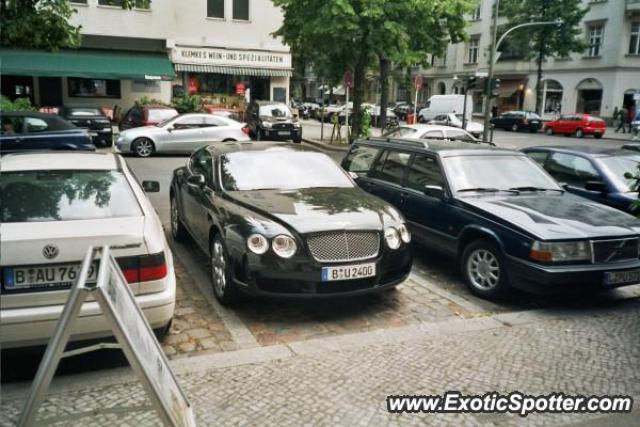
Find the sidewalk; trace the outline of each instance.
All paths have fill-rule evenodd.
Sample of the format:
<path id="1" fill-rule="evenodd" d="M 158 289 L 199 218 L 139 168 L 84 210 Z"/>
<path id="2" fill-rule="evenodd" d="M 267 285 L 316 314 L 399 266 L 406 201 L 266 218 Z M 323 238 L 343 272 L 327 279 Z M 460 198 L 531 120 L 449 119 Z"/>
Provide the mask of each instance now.
<path id="1" fill-rule="evenodd" d="M 637 331 L 637 320 L 640 313 L 640 299 L 634 298 L 608 308 L 541 310 L 409 326 L 388 331 L 375 331 L 183 359 L 170 362 L 194 408 L 200 426 L 253 425 L 270 426 L 333 425 L 363 426 L 404 425 L 480 426 L 559 425 L 589 426 L 604 425 L 635 426 L 640 416 L 640 336 Z M 83 426 L 106 425 L 148 426 L 160 424 L 139 383 L 133 381 L 128 368 L 55 378 L 47 399 L 40 410 L 39 422 L 50 426 Z M 490 391 L 505 393 L 516 391 L 534 395 L 556 392 L 585 395 L 631 395 L 636 402 L 632 413 L 612 415 L 598 414 L 532 414 L 524 420 L 516 415 L 486 414 L 389 414 L 384 402 L 387 395 L 441 394 L 456 389 L 464 394 L 483 394 Z M 3 384 L 0 426 L 13 425 L 24 402 L 29 384 Z"/>

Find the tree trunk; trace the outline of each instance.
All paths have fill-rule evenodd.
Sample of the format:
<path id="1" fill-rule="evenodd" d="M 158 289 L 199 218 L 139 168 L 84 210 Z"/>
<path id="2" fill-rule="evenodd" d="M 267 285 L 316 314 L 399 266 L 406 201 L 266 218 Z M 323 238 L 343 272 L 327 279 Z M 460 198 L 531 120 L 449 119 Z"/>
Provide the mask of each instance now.
<path id="1" fill-rule="evenodd" d="M 388 59 L 381 57 L 380 60 L 380 81 L 381 87 L 380 110 L 379 121 L 378 126 L 382 129 L 384 129 L 386 124 L 388 103 L 389 99 L 388 98 L 388 78 L 390 66 L 390 62 Z"/>
<path id="2" fill-rule="evenodd" d="M 354 70 L 353 110 L 351 140 L 350 142 L 361 136 L 362 130 L 362 111 L 361 107 L 364 97 L 366 61 L 362 53 L 359 57 Z"/>

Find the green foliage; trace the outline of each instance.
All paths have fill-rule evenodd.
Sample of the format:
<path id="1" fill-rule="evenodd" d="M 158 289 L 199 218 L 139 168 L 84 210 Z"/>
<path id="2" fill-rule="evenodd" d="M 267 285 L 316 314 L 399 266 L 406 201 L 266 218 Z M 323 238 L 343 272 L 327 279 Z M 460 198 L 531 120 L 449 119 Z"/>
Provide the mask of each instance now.
<path id="1" fill-rule="evenodd" d="M 6 112 L 13 111 L 36 111 L 35 107 L 31 103 L 30 98 L 18 98 L 12 102 L 9 98 L 2 96 L 0 99 L 0 111 Z"/>
<path id="2" fill-rule="evenodd" d="M 157 99 L 151 98 L 145 96 L 134 102 L 138 105 L 144 106 L 149 105 L 164 105 L 169 106 L 169 105 L 162 101 Z"/>
<path id="3" fill-rule="evenodd" d="M 525 23 L 539 21 L 549 21 L 560 20 L 565 23 L 561 26 L 543 26 L 526 28 L 521 31 L 517 30 L 508 36 L 514 44 L 527 47 L 529 59 L 536 58 L 541 54 L 545 57 L 550 56 L 565 57 L 574 52 L 583 52 L 586 46 L 582 32 L 581 23 L 589 8 L 582 8 L 583 0 L 501 0 L 500 15 L 507 18 L 510 27 Z"/>
<path id="4" fill-rule="evenodd" d="M 0 45 L 19 48 L 42 49 L 52 51 L 66 47 L 74 48 L 79 46 L 81 38 L 80 31 L 82 27 L 73 25 L 68 21 L 77 10 L 73 8 L 69 0 L 0 0 Z M 132 9 L 133 7 L 148 8 L 152 0 L 114 0 L 114 5 L 120 6 L 124 9 Z"/>
<path id="5" fill-rule="evenodd" d="M 179 97 L 174 97 L 172 101 L 172 105 L 180 114 L 184 113 L 199 112 L 203 110 L 200 96 L 196 95 L 186 95 Z"/>
<path id="6" fill-rule="evenodd" d="M 464 39 L 466 22 L 464 15 L 471 11 L 475 2 L 471 0 L 325 0 L 272 0 L 275 5 L 282 8 L 284 16 L 283 24 L 275 33 L 296 52 L 313 61 L 320 77 L 340 81 L 344 72 L 349 69 L 354 71 L 354 118 L 353 125 L 355 137 L 359 135 L 362 121 L 360 104 L 363 100 L 366 69 L 382 57 L 393 62 L 407 65 L 425 63 L 428 54 L 441 55 L 449 42 L 455 43 Z"/>

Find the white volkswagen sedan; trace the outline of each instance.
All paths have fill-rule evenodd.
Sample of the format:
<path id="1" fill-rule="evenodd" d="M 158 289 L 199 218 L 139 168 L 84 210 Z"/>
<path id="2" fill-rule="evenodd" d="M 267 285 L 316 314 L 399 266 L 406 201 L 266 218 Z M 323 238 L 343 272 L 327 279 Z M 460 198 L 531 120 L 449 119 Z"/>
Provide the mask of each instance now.
<path id="1" fill-rule="evenodd" d="M 118 151 L 124 153 L 133 153 L 141 157 L 148 157 L 155 153 L 188 154 L 213 142 L 250 141 L 249 130 L 245 124 L 229 118 L 211 114 L 201 113 L 193 113 L 176 116 L 155 125 L 133 128 L 122 131 L 117 138 L 116 145 Z"/>
<path id="2" fill-rule="evenodd" d="M 158 218 L 143 189 L 158 191 L 158 183 L 145 181 L 141 187 L 119 155 L 76 152 L 13 153 L 2 157 L 2 173 L 0 177 L 0 263 L 2 290 L 0 306 L 0 343 L 2 348 L 25 347 L 47 344 L 68 297 L 68 290 L 79 275 L 81 261 L 90 246 L 109 245 L 152 328 L 160 333 L 166 332 L 174 314 L 176 287 L 173 259 Z M 101 338 L 112 334 L 96 302 L 88 301 L 82 306 L 80 318 L 74 325 L 71 340 Z M 89 281 L 95 281 L 97 272 L 95 266 L 90 273 Z"/>

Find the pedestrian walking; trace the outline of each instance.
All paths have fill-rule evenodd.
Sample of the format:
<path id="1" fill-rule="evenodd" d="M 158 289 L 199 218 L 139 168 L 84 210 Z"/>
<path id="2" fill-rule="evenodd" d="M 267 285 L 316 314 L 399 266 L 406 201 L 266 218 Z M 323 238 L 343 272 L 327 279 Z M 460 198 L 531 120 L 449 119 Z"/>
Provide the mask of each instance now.
<path id="1" fill-rule="evenodd" d="M 622 133 L 626 133 L 625 127 L 628 115 L 628 113 L 627 109 L 623 106 L 619 111 L 618 109 L 618 116 L 617 118 L 619 121 L 618 125 L 615 131 L 616 133 L 622 130 Z"/>

